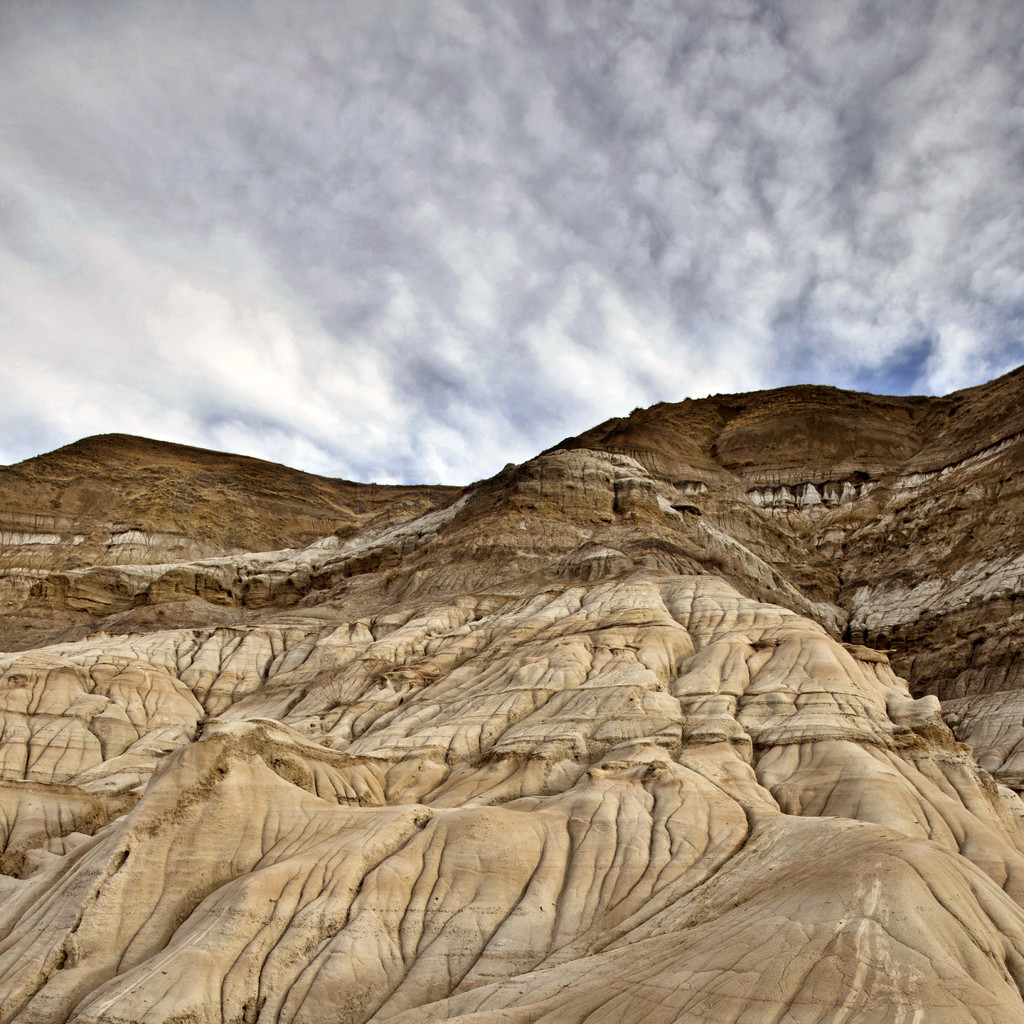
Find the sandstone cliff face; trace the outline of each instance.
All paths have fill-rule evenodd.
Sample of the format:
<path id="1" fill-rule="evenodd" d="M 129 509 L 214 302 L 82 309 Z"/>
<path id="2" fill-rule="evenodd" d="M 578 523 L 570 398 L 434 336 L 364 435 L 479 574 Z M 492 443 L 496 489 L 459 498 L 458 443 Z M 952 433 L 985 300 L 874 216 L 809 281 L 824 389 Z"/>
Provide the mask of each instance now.
<path id="1" fill-rule="evenodd" d="M 1023 697 L 1014 676 L 1019 375 L 943 399 L 891 399 L 804 388 L 657 407 L 608 424 L 466 490 L 400 488 L 365 491 L 245 460 L 117 438 L 120 466 L 87 470 L 74 446 L 0 473 L 3 504 L 20 515 L 47 504 L 67 517 L 59 543 L 9 547 L 2 577 L 7 651 L 0 660 L 0 1021 L 564 1022 L 1024 1020 L 1024 760 Z M 181 539 L 111 556 L 103 538 L 110 524 Z M 194 506 L 132 482 L 147 467 L 204 495 Z M 82 443 L 101 466 L 109 441 Z"/>
<path id="2" fill-rule="evenodd" d="M 1017 654 L 1022 644 L 1019 597 L 1024 581 L 1024 562 L 1018 542 L 1024 469 L 1024 368 L 983 386 L 937 399 L 877 397 L 818 387 L 801 387 L 658 406 L 606 424 L 560 445 L 621 452 L 638 460 L 655 478 L 693 497 L 704 513 L 761 556 L 810 598 L 836 604 L 847 618 L 846 638 L 892 650 L 894 662 L 916 690 L 947 698 L 1017 689 L 1024 683 Z"/>

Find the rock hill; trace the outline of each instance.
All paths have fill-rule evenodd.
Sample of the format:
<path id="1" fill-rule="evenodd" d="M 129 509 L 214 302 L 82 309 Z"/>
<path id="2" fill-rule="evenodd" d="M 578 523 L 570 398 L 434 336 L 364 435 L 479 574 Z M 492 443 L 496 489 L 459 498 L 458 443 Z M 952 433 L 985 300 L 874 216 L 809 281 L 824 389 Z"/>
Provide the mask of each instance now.
<path id="1" fill-rule="evenodd" d="M 0 1022 L 539 1022 L 1024 1021 L 1024 681 L 1020 672 L 1024 370 L 946 398 L 886 398 L 811 386 L 661 405 L 612 420 L 470 488 L 387 487 L 324 479 L 249 459 L 120 436 L 92 438 L 0 471 L 0 835 Z"/>

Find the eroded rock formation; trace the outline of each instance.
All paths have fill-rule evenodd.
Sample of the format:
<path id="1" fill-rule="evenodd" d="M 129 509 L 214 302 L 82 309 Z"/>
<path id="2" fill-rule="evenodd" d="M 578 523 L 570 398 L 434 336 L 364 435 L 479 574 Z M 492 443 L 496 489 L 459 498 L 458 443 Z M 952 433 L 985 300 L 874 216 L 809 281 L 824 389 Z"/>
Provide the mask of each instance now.
<path id="1" fill-rule="evenodd" d="M 360 488 L 243 460 L 128 439 L 94 439 L 0 473 L 10 532 L 40 505 L 32 540 L 9 544 L 1 580 L 7 653 L 0 660 L 0 1022 L 541 1022 L 1010 1021 L 1024 1018 L 1024 689 L 1017 689 L 1015 524 L 1021 376 L 941 399 L 887 399 L 808 387 L 656 407 L 610 423 L 467 489 Z M 148 486 L 145 468 L 198 494 L 201 514 Z"/>

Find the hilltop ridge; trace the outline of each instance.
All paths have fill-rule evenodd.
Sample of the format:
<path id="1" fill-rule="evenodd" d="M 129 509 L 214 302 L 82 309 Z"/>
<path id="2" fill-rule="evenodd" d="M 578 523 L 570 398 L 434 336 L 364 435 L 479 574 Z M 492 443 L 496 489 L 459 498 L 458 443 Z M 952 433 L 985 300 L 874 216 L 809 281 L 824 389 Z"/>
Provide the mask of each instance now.
<path id="1" fill-rule="evenodd" d="M 253 458 L 120 434 L 91 436 L 0 470 L 0 566 L 37 566 L 53 569 L 95 564 L 150 563 L 303 546 L 332 531 L 353 531 L 380 515 L 410 517 L 454 496 L 461 488 L 370 484 L 324 477 Z"/>

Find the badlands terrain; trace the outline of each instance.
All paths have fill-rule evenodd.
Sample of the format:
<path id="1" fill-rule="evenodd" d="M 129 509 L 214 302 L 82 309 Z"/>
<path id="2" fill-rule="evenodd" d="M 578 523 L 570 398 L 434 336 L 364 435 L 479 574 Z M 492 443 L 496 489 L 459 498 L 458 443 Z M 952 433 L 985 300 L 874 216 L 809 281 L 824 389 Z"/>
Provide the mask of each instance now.
<path id="1" fill-rule="evenodd" d="M 812 386 L 659 405 L 606 423 L 469 488 L 368 485 L 325 479 L 249 459 L 117 435 L 90 438 L 0 471 L 0 933 L 0 1022 L 174 1022 L 601 1024 L 1024 1021 L 1024 603 L 1024 370 L 943 398 L 873 396 Z"/>

